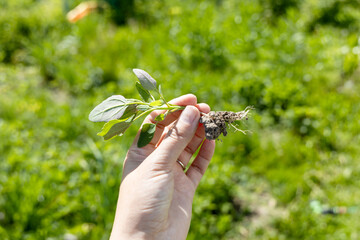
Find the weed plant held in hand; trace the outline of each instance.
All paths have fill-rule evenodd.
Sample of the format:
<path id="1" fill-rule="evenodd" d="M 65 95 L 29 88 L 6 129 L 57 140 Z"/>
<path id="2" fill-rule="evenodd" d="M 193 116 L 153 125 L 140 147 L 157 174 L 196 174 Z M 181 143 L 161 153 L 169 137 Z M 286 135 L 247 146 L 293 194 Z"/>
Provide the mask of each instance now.
<path id="1" fill-rule="evenodd" d="M 156 123 L 146 123 L 142 125 L 140 136 L 137 144 L 139 148 L 146 146 L 152 139 L 154 135 L 157 123 L 165 119 L 167 115 L 176 111 L 185 109 L 185 107 L 171 104 L 165 100 L 161 90 L 161 86 L 146 71 L 139 69 L 132 69 L 139 80 L 136 84 L 136 88 L 142 100 L 134 99 L 128 99 L 120 95 L 114 95 L 106 99 L 92 110 L 89 115 L 89 120 L 95 122 L 106 122 L 98 135 L 107 140 L 123 135 L 133 122 L 143 116 L 147 115 L 156 110 L 163 110 L 155 119 Z M 200 123 L 204 124 L 206 136 L 206 138 L 212 140 L 217 139 L 222 133 L 225 137 L 227 134 L 227 126 L 231 126 L 244 133 L 246 132 L 235 127 L 241 120 L 246 119 L 250 109 L 248 106 L 244 111 L 236 112 L 222 111 L 216 112 L 212 111 L 207 114 L 201 113 Z M 155 99 L 151 92 L 157 93 L 159 99 Z"/>

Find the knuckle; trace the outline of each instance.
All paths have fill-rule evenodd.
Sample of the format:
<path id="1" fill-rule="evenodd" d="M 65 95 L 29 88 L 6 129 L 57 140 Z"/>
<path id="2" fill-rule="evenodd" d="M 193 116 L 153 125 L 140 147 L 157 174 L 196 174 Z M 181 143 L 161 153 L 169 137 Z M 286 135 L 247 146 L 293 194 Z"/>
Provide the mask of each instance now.
<path id="1" fill-rule="evenodd" d="M 169 138 L 176 142 L 181 142 L 187 139 L 187 133 L 183 131 L 178 131 L 177 128 L 173 128 L 169 131 L 168 136 Z"/>
<path id="2" fill-rule="evenodd" d="M 198 174 L 203 175 L 205 172 L 205 170 L 201 168 L 198 164 L 193 164 L 192 166 L 195 172 L 196 171 Z"/>
<path id="3" fill-rule="evenodd" d="M 191 125 L 190 124 L 185 122 L 181 122 L 181 124 L 178 124 L 169 130 L 168 134 L 168 138 L 169 137 L 175 141 L 182 141 L 187 140 L 192 137 Z"/>
<path id="4" fill-rule="evenodd" d="M 189 154 L 193 154 L 194 152 L 194 150 L 191 146 L 187 145 L 184 150 L 186 152 Z"/>

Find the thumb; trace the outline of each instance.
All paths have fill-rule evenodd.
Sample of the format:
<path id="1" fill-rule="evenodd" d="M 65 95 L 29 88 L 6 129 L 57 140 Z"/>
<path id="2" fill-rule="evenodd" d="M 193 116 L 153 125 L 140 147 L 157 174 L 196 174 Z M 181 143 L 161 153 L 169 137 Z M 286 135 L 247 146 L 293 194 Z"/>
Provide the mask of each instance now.
<path id="1" fill-rule="evenodd" d="M 164 166 L 164 168 L 172 168 L 173 165 L 193 137 L 199 124 L 200 112 L 196 107 L 192 106 L 187 106 L 183 111 L 180 116 L 174 127 L 169 131 L 156 150 L 150 155 L 152 155 L 150 159 L 157 163 L 158 166 Z"/>

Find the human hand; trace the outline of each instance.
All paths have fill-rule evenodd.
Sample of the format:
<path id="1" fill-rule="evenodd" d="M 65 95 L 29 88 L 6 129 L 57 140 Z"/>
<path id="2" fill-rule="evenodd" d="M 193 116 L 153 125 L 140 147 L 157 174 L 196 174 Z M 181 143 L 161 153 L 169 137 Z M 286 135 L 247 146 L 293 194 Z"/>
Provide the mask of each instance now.
<path id="1" fill-rule="evenodd" d="M 187 106 L 182 112 L 175 112 L 167 116 L 165 120 L 157 124 L 154 137 L 150 143 L 141 149 L 137 147 L 138 134 L 129 150 L 124 163 L 122 184 L 121 183 L 115 218 L 111 236 L 111 240 L 120 239 L 186 239 L 190 224 L 193 198 L 197 187 L 208 166 L 214 152 L 215 141 L 204 140 L 205 136 L 204 126 L 199 125 L 200 112 L 209 113 L 210 107 L 206 104 L 198 104 L 195 95 L 188 94 L 171 101 L 172 104 Z M 201 147 L 197 156 L 186 172 L 176 160 L 180 160 L 184 165 L 188 164 L 191 158 L 201 144 Z M 159 112 L 152 112 L 144 121 L 144 123 L 152 123 Z"/>

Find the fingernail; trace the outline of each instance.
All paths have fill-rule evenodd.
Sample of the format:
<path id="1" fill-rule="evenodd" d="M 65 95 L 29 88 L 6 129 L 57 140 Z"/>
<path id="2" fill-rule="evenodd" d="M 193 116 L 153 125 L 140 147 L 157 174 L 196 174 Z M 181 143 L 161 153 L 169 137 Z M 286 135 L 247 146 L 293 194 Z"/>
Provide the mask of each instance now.
<path id="1" fill-rule="evenodd" d="M 192 107 L 187 106 L 183 111 L 180 117 L 181 120 L 190 124 L 194 124 L 193 123 L 195 120 L 198 114 L 196 112 L 197 110 Z"/>

